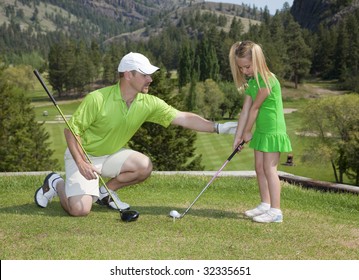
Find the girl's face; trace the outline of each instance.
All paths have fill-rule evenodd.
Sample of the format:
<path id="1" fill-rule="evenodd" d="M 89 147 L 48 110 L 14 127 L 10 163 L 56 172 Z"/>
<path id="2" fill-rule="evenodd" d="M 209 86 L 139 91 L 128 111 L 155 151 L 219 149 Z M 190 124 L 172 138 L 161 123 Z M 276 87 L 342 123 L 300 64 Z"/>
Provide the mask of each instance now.
<path id="1" fill-rule="evenodd" d="M 245 57 L 246 58 L 237 58 L 236 61 L 239 68 L 241 72 L 245 75 L 249 77 L 253 77 L 254 75 L 252 62 L 249 58 Z"/>

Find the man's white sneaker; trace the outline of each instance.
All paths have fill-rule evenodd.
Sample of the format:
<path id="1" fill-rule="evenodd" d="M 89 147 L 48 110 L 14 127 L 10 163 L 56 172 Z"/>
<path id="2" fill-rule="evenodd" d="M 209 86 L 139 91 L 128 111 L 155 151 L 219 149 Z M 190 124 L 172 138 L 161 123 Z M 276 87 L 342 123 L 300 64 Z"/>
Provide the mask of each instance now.
<path id="1" fill-rule="evenodd" d="M 261 204 L 259 205 L 255 208 L 250 210 L 245 211 L 244 214 L 248 217 L 254 218 L 253 217 L 261 215 L 267 212 L 270 208 L 270 206 L 266 207 Z"/>
<path id="2" fill-rule="evenodd" d="M 130 205 L 126 203 L 121 201 L 117 195 L 117 193 L 111 190 L 109 190 L 111 194 L 111 196 L 110 196 L 105 188 L 106 187 L 101 186 L 99 192 L 99 198 L 97 201 L 97 203 L 101 205 L 105 205 L 113 209 L 117 210 L 119 209 L 115 206 L 117 205 L 120 209 L 121 210 L 126 210 L 130 209 Z M 116 200 L 116 203 L 112 200 Z"/>
<path id="3" fill-rule="evenodd" d="M 56 184 L 59 179 L 63 180 L 60 176 L 59 174 L 52 172 L 46 176 L 44 180 L 43 185 L 36 190 L 34 197 L 35 202 L 38 206 L 43 208 L 47 207 L 48 204 L 56 195 L 57 197 Z"/>
<path id="4" fill-rule="evenodd" d="M 270 210 L 267 211 L 267 212 L 261 215 L 253 217 L 253 221 L 261 223 L 281 223 L 283 220 L 283 216 L 280 212 L 280 214 L 275 213 Z"/>

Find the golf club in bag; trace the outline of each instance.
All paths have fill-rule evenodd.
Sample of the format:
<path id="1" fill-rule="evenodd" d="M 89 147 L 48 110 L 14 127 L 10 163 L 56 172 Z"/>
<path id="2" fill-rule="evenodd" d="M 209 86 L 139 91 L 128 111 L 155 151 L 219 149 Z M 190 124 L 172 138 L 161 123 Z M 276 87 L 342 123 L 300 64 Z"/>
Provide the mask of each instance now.
<path id="1" fill-rule="evenodd" d="M 57 109 L 67 126 L 76 140 L 78 144 L 82 150 L 88 162 L 92 164 L 91 160 L 78 138 L 74 132 L 74 131 L 68 122 L 66 118 L 58 105 L 56 101 L 49 91 L 42 78 L 38 71 L 35 69 L 33 72 L 38 79 L 48 95 L 51 100 Z M 117 203 L 100 174 L 97 174 L 101 183 L 105 188 L 109 194 L 116 206 L 120 213 L 121 220 L 127 222 L 135 221 L 139 217 L 139 213 L 137 211 L 133 210 L 121 210 Z"/>
<path id="2" fill-rule="evenodd" d="M 199 198 L 210 185 L 214 180 L 216 178 L 217 178 L 220 173 L 229 162 L 240 149 L 241 149 L 245 142 L 243 140 L 234 150 L 224 163 L 220 169 L 216 172 L 212 178 L 205 187 L 190 205 L 185 211 L 182 215 L 178 211 L 174 210 L 170 211 L 170 217 L 177 218 L 175 219 L 180 219 L 184 217 L 186 214 L 196 202 Z"/>

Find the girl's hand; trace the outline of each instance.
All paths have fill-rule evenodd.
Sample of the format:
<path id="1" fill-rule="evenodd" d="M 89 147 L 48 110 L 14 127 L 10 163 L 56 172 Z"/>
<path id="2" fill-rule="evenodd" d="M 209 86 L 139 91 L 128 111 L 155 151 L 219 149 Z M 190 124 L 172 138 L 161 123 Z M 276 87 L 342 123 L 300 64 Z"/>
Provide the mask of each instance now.
<path id="1" fill-rule="evenodd" d="M 239 146 L 243 141 L 242 137 L 240 138 L 236 138 L 233 145 L 233 150 L 238 148 L 238 152 L 240 152 L 244 147 L 244 145 L 240 146 Z"/>
<path id="2" fill-rule="evenodd" d="M 249 130 L 249 132 L 244 132 L 244 133 L 242 137 L 246 144 L 247 143 L 252 139 L 252 134 Z"/>

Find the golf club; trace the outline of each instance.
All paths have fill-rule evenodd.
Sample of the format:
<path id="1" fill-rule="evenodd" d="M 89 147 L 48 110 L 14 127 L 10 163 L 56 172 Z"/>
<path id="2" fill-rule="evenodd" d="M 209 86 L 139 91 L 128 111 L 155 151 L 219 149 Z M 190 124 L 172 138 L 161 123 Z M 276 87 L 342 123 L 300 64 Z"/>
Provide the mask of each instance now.
<path id="1" fill-rule="evenodd" d="M 68 122 L 62 111 L 58 105 L 55 99 L 51 94 L 43 80 L 39 72 L 35 69 L 33 72 L 38 79 L 48 95 L 57 109 L 67 126 L 76 140 L 78 144 L 82 150 L 88 162 L 92 164 L 91 160 L 75 133 L 74 131 Z M 120 213 L 121 220 L 127 222 L 135 221 L 139 217 L 139 213 L 137 211 L 133 210 L 121 210 L 116 201 L 109 190 L 105 182 L 101 176 L 100 174 L 97 174 L 101 183 L 105 188 L 109 194 L 116 206 Z"/>
<path id="2" fill-rule="evenodd" d="M 212 178 L 205 187 L 191 204 L 185 211 L 182 215 L 178 211 L 174 210 L 170 211 L 169 216 L 175 219 L 180 219 L 184 217 L 185 215 L 191 208 L 196 202 L 199 198 L 210 185 L 214 180 L 216 178 L 217 178 L 220 173 L 229 162 L 245 143 L 243 140 L 234 150 L 224 163 L 220 169 L 216 172 Z"/>

